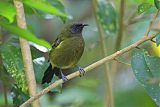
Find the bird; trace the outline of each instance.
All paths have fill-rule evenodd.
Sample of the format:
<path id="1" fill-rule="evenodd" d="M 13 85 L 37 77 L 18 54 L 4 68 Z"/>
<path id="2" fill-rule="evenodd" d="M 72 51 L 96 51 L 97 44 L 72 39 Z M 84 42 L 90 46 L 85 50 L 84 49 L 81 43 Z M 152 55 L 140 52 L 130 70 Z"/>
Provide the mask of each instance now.
<path id="1" fill-rule="evenodd" d="M 80 59 L 82 55 L 84 50 L 85 44 L 82 34 L 83 28 L 86 26 L 88 26 L 88 24 L 78 23 L 71 23 L 66 26 L 57 37 L 52 45 L 52 48 L 49 52 L 49 62 L 50 64 L 46 71 L 45 70 L 44 75 L 42 79 L 42 84 L 46 83 L 50 83 L 51 82 L 54 75 L 58 76 L 60 78 L 65 82 L 68 80 L 64 74 L 63 74 L 62 70 L 71 68 L 76 67 L 77 67 L 77 64 Z M 78 69 L 80 73 L 80 76 L 84 75 L 85 72 L 84 69 L 79 66 L 78 65 Z"/>

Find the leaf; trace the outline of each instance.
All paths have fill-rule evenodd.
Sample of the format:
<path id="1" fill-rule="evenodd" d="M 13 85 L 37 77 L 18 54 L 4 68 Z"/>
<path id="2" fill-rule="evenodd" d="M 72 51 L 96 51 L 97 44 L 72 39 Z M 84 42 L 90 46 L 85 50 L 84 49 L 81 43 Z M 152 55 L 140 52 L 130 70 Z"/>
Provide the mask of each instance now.
<path id="1" fill-rule="evenodd" d="M 143 3 L 139 5 L 138 8 L 138 14 L 140 14 L 150 9 L 152 6 L 150 3 Z"/>
<path id="2" fill-rule="evenodd" d="M 48 0 L 48 2 L 52 4 L 54 7 L 58 8 L 61 12 L 65 13 L 65 9 L 62 3 L 58 0 L 53 0 L 55 1 L 51 0 Z M 61 20 L 65 23 L 67 18 L 65 17 L 61 17 L 60 15 Z"/>
<path id="3" fill-rule="evenodd" d="M 98 18 L 100 22 L 101 23 L 104 30 L 107 34 L 112 33 L 114 33 L 115 32 L 117 28 L 116 21 L 116 12 L 111 3 L 104 1 L 100 0 L 102 1 L 98 1 L 97 12 Z"/>
<path id="4" fill-rule="evenodd" d="M 154 0 L 154 3 L 157 9 L 160 9 L 160 1 L 158 0 Z"/>
<path id="5" fill-rule="evenodd" d="M 25 29 L 20 28 L 12 25 L 7 24 L 9 23 L 0 22 L 0 26 L 4 27 L 6 29 L 12 33 L 27 40 L 35 43 L 45 47 L 51 49 L 51 45 L 46 41 L 38 38 L 33 34 L 27 30 Z"/>
<path id="6" fill-rule="evenodd" d="M 160 65 L 159 67 L 160 62 L 160 58 L 155 56 L 147 56 L 146 59 L 147 65 L 151 71 L 154 78 L 159 78 L 160 76 Z"/>
<path id="7" fill-rule="evenodd" d="M 24 5 L 24 10 L 25 14 L 30 15 L 37 14 L 37 10 L 33 9 L 35 8 L 31 8 L 27 5 Z"/>
<path id="8" fill-rule="evenodd" d="M 9 3 L 5 2 L 0 2 L 0 15 L 8 19 L 11 24 L 14 20 L 15 14 L 16 16 L 16 11 L 13 5 Z"/>
<path id="9" fill-rule="evenodd" d="M 33 59 L 34 68 L 36 79 L 37 82 L 41 83 L 43 75 L 44 75 L 44 73 L 48 67 L 49 66 L 49 62 L 43 57 L 41 56 L 42 57 L 37 57 L 39 56 L 40 55 L 36 54 L 34 55 L 37 56 L 36 58 Z M 34 51 L 31 52 L 33 53 Z M 33 54 L 32 54 L 32 55 L 33 55 Z"/>
<path id="10" fill-rule="evenodd" d="M 62 88 L 63 84 L 61 84 L 51 90 L 50 91 L 50 92 L 55 93 L 62 93 Z M 54 75 L 50 83 L 46 83 L 42 85 L 45 87 L 45 88 L 49 86 L 55 82 L 56 81 L 60 79 L 58 77 Z"/>
<path id="11" fill-rule="evenodd" d="M 158 105 L 160 105 L 160 85 L 158 84 L 151 84 L 147 83 L 147 80 L 151 78 L 155 78 L 159 76 L 160 77 L 160 68 L 159 64 L 160 62 L 160 58 L 158 57 L 149 56 L 147 52 L 144 50 L 135 50 L 134 52 L 133 50 L 132 56 L 131 63 L 133 71 L 136 77 L 142 85 L 146 90 L 151 97 L 156 103 Z M 159 75 L 157 75 L 158 73 Z"/>
<path id="12" fill-rule="evenodd" d="M 58 9 L 50 4 L 50 3 L 45 0 L 23 0 L 23 2 L 24 4 L 36 9 L 49 13 L 50 13 L 57 16 L 67 17 L 68 15 L 66 13 L 62 12 Z"/>
<path id="13" fill-rule="evenodd" d="M 160 35 L 159 33 L 156 37 L 156 43 L 158 47 L 160 43 Z"/>
<path id="14" fill-rule="evenodd" d="M 20 90 L 22 89 L 19 89 L 17 85 L 14 85 L 11 91 L 11 95 L 13 99 L 13 103 L 14 107 L 18 107 L 27 100 L 29 99 L 29 96 L 25 93 Z M 29 105 L 29 107 L 30 107 L 30 106 Z"/>
<path id="15" fill-rule="evenodd" d="M 4 43 L 1 48 L 1 52 L 3 64 L 5 67 L 5 68 L 7 71 L 13 78 L 19 89 L 20 89 L 25 93 L 26 93 L 28 88 L 27 89 L 27 85 L 24 72 L 24 68 L 22 60 L 21 52 L 20 49 L 19 49 L 11 44 L 12 43 L 6 42 L 8 43 Z"/>

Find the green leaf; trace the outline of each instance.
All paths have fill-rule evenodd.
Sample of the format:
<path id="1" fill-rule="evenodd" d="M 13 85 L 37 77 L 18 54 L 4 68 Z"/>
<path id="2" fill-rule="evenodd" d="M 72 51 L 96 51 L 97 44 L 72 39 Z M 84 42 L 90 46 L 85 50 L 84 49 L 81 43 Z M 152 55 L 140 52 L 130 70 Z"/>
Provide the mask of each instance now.
<path id="1" fill-rule="evenodd" d="M 10 25 L 7 23 L 0 22 L 0 26 L 4 27 L 6 29 L 12 33 L 27 40 L 35 43 L 45 47 L 51 49 L 51 45 L 46 41 L 38 38 L 33 34 L 27 30 L 21 28 L 11 25 Z"/>
<path id="2" fill-rule="evenodd" d="M 159 67 L 160 62 L 160 58 L 159 57 L 151 56 L 146 56 L 146 59 L 147 65 L 151 71 L 154 78 L 159 78 L 160 76 L 160 65 Z"/>
<path id="3" fill-rule="evenodd" d="M 158 47 L 160 43 L 160 35 L 159 33 L 156 37 L 156 43 Z"/>
<path id="4" fill-rule="evenodd" d="M 52 4 L 54 7 L 58 8 L 61 12 L 65 13 L 65 9 L 63 5 L 60 1 L 61 0 L 53 0 L 55 1 L 51 0 L 48 0 L 48 2 Z M 60 15 L 61 20 L 65 23 L 67 18 L 65 17 L 61 17 Z"/>
<path id="5" fill-rule="evenodd" d="M 37 82 L 41 83 L 44 73 L 49 66 L 49 62 L 46 60 L 45 59 L 45 58 L 41 56 L 42 57 L 37 57 L 33 59 L 34 68 L 36 79 Z M 35 54 L 35 56 L 40 56 L 37 54 Z M 32 49 L 32 53 L 34 52 Z M 33 55 L 34 54 L 32 54 L 32 55 Z"/>
<path id="6" fill-rule="evenodd" d="M 140 14 L 150 9 L 152 6 L 150 3 L 143 3 L 139 5 L 138 8 L 138 14 Z"/>
<path id="7" fill-rule="evenodd" d="M 160 105 L 160 84 L 151 84 L 147 83 L 147 81 L 148 79 L 160 77 L 160 67 L 159 62 L 160 64 L 160 58 L 158 57 L 149 56 L 147 52 L 144 50 L 134 50 L 132 54 L 132 58 L 131 62 L 133 71 L 136 77 L 142 85 L 147 91 L 148 93 L 151 97 L 156 103 L 158 105 Z"/>
<path id="8" fill-rule="evenodd" d="M 27 5 L 24 5 L 24 10 L 25 14 L 30 15 L 37 14 L 37 10 L 33 8 L 31 8 Z"/>
<path id="9" fill-rule="evenodd" d="M 62 12 L 58 9 L 50 4 L 50 3 L 45 0 L 23 0 L 23 3 L 31 7 L 45 12 L 50 13 L 57 16 L 67 17 L 68 15 L 66 13 Z"/>
<path id="10" fill-rule="evenodd" d="M 160 9 L 160 0 L 154 0 L 154 3 L 157 9 Z"/>
<path id="11" fill-rule="evenodd" d="M 9 3 L 5 2 L 0 2 L 0 15 L 8 19 L 11 24 L 14 20 L 15 14 L 16 16 L 16 11 L 13 5 Z"/>
<path id="12" fill-rule="evenodd" d="M 11 91 L 11 95 L 13 99 L 13 103 L 14 107 L 18 107 L 28 99 L 29 99 L 29 96 L 25 93 L 21 91 L 22 90 L 17 87 L 19 86 L 14 85 Z M 30 106 L 29 105 L 29 107 L 30 107 Z"/>
<path id="13" fill-rule="evenodd" d="M 19 49 L 15 46 L 9 42 L 5 43 L 4 43 L 1 48 L 1 53 L 3 64 L 5 67 L 5 68 L 7 71 L 13 78 L 19 89 L 20 89 L 25 93 L 26 93 L 28 88 L 27 89 L 27 85 L 24 72 L 24 68 L 22 58 L 20 49 Z"/>
<path id="14" fill-rule="evenodd" d="M 97 11 L 98 18 L 100 22 L 101 23 L 104 30 L 107 34 L 110 33 L 114 33 L 115 32 L 117 28 L 116 21 L 116 12 L 111 3 L 107 2 L 103 0 L 104 1 L 100 0 L 102 1 L 99 0 L 98 2 Z"/>
<path id="15" fill-rule="evenodd" d="M 2 52 L 1 52 L 3 56 L 3 63 L 7 66 L 4 66 L 8 68 L 7 71 L 15 80 L 16 81 L 21 81 L 21 79 L 17 79 L 21 74 L 21 73 L 18 72 L 22 72 L 22 74 L 23 75 L 25 76 L 23 72 L 24 72 L 24 69 L 22 60 L 21 51 L 19 43 L 19 38 L 14 36 L 10 38 L 9 41 L 4 44 L 3 45 L 1 49 Z M 47 60 L 40 60 L 41 57 L 42 59 L 43 53 L 33 47 L 31 47 L 31 51 L 33 62 L 34 68 L 36 79 L 37 82 L 41 83 L 41 82 L 43 75 L 49 64 Z M 12 69 L 11 61 L 14 62 L 14 66 L 15 65 L 17 69 L 16 71 L 10 70 L 11 67 Z M 25 84 L 22 86 L 20 85 L 24 84 L 20 82 L 14 82 L 18 85 L 17 86 L 21 86 L 19 87 L 17 88 L 22 89 L 23 89 L 23 86 L 27 85 Z M 11 53 L 11 51 L 13 55 L 8 54 Z M 3 79 L 5 75 L 3 73 L 3 75 Z M 1 79 L 1 76 L 0 74 L 0 79 Z M 2 74 L 1 71 L 0 73 L 1 74 Z M 25 78 L 22 79 L 25 80 Z M 20 83 L 22 84 L 17 84 Z M 17 57 L 14 57 L 15 56 Z M 27 90 L 27 87 L 26 88 Z"/>
<path id="16" fill-rule="evenodd" d="M 62 93 L 62 85 L 64 84 L 61 84 L 51 90 L 50 91 L 54 93 Z M 54 75 L 50 83 L 46 83 L 42 85 L 45 87 L 45 88 L 49 86 L 56 81 L 60 79 L 58 77 Z"/>
<path id="17" fill-rule="evenodd" d="M 36 76 L 36 81 L 39 83 L 43 82 L 42 81 L 42 79 L 44 75 L 44 73 L 49 66 L 51 64 L 47 61 L 49 60 L 47 60 L 43 57 L 38 57 L 33 60 L 35 74 Z M 42 85 L 45 87 L 47 87 L 53 83 L 60 78 L 58 78 L 58 77 L 54 75 L 50 83 L 46 83 Z M 60 85 L 55 88 L 50 91 L 52 92 L 56 92 L 61 93 L 62 91 L 62 84 Z M 37 53 L 36 55 L 38 56 Z"/>

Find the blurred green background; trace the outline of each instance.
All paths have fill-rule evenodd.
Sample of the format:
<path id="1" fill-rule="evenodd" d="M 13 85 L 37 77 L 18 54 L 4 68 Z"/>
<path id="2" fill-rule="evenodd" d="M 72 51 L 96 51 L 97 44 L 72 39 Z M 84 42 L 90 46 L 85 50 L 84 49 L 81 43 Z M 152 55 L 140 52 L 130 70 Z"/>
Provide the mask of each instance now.
<path id="1" fill-rule="evenodd" d="M 42 107 L 104 107 L 106 103 L 106 96 L 108 96 L 108 91 L 104 66 L 102 66 L 95 69 L 91 72 L 86 73 L 86 75 L 82 77 L 78 77 L 67 82 L 64 85 L 61 93 L 49 93 L 45 95 L 40 98 L 40 103 Z M 109 75 L 111 78 L 114 102 L 114 107 L 158 107 L 155 103 L 147 93 L 145 89 L 141 85 L 135 77 L 132 70 L 131 66 L 130 66 L 114 61 L 107 62 L 109 69 Z M 79 63 L 83 68 L 97 61 L 103 57 L 101 45 L 100 34 L 98 30 L 94 12 L 93 0 L 61 0 L 61 1 L 65 8 L 65 10 L 70 16 L 65 23 L 82 22 L 90 25 L 84 29 L 83 34 L 84 39 L 86 44 L 84 53 Z M 150 10 L 143 14 L 139 15 L 137 11 L 139 4 L 146 0 L 124 0 L 124 23 L 123 36 L 120 42 L 120 49 L 124 48 L 140 39 L 144 34 L 146 30 L 149 25 L 149 21 L 151 20 L 150 16 L 156 12 L 156 8 L 154 7 L 150 9 Z M 56 37 L 61 31 L 65 25 L 59 17 L 52 16 L 48 14 L 38 13 L 30 15 L 26 15 L 27 23 L 29 29 L 35 34 L 39 37 L 44 39 L 52 43 Z M 104 25 L 105 35 L 104 39 L 107 52 L 107 56 L 115 52 L 115 45 L 118 34 L 119 26 L 120 8 L 120 4 L 121 0 L 105 0 L 111 4 L 112 8 L 108 7 L 99 8 L 102 15 L 98 20 L 105 23 L 113 24 L 111 26 L 111 30 L 107 30 L 109 25 Z M 40 83 L 41 79 L 46 68 L 45 64 L 41 69 L 44 72 L 39 72 L 40 70 L 35 70 L 36 77 L 39 91 L 44 88 Z M 0 80 L 0 107 L 4 107 L 4 86 Z M 129 52 L 118 58 L 120 60 L 126 63 L 130 64 L 131 56 L 131 52 Z M 148 42 L 140 46 L 147 49 L 151 54 L 158 55 L 153 50 L 152 45 Z M 7 87 L 7 94 L 9 103 L 12 107 L 12 97 L 15 93 L 11 93 L 11 88 Z M 12 38 L 8 33 L 3 31 L 7 35 L 3 38 L 5 42 Z M 40 57 L 41 56 L 47 56 L 47 53 L 41 53 Z M 158 25 L 154 25 L 155 29 L 159 27 Z M 112 9 L 114 10 L 108 10 Z"/>

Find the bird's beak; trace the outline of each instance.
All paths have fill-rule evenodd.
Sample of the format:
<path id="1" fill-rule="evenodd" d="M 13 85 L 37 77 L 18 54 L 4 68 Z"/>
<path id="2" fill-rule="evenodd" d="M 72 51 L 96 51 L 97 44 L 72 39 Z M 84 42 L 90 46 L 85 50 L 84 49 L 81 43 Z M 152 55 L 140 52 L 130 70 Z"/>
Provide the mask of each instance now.
<path id="1" fill-rule="evenodd" d="M 83 26 L 88 26 L 88 24 L 83 24 Z"/>

